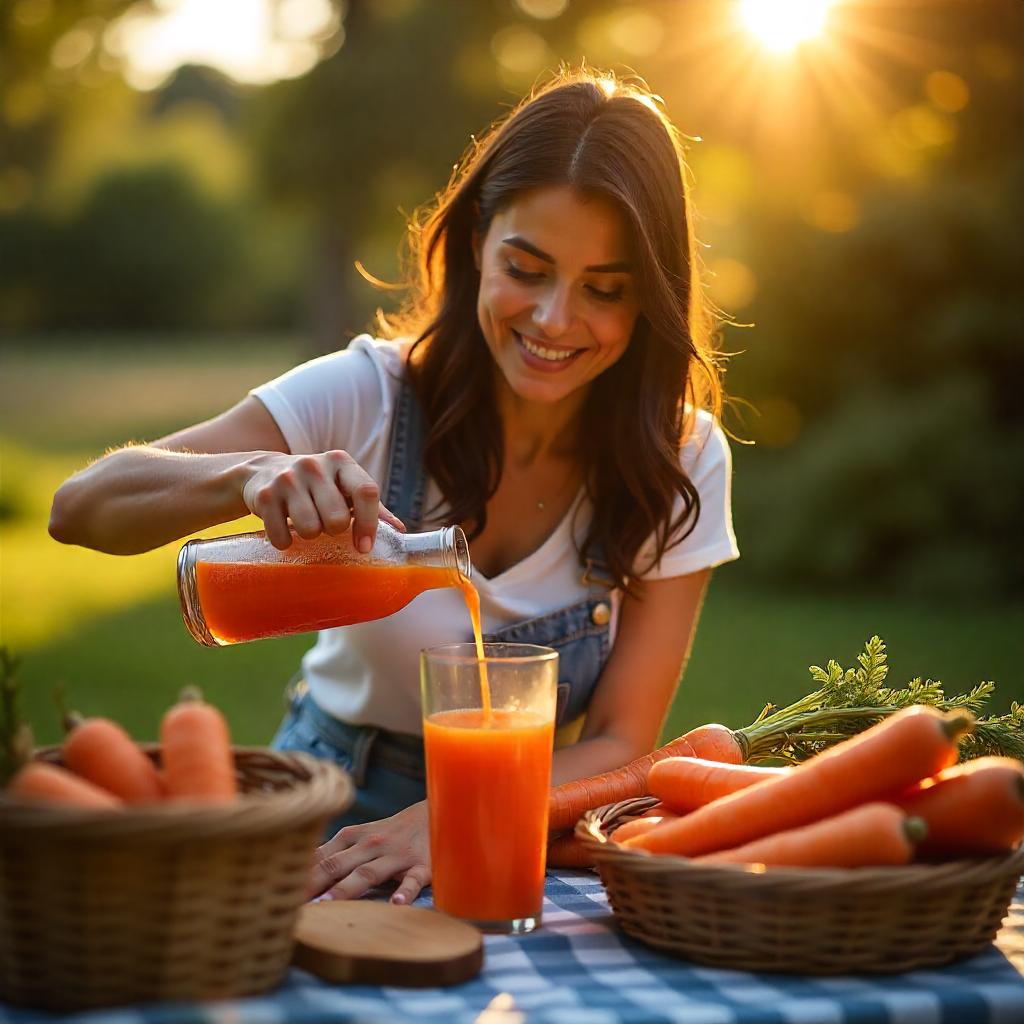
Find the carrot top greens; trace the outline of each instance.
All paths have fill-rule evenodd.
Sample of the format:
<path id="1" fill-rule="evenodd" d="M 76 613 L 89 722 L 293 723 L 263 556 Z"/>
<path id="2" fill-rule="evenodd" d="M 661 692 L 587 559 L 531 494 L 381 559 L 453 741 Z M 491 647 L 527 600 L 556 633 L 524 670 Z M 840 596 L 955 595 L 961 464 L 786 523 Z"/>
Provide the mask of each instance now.
<path id="1" fill-rule="evenodd" d="M 865 729 L 901 708 L 925 703 L 947 711 L 967 710 L 978 716 L 974 733 L 959 740 L 960 760 L 991 754 L 1011 756 L 1024 761 L 1024 707 L 1014 701 L 1008 714 L 986 717 L 979 715 L 996 687 L 991 681 L 980 682 L 968 692 L 947 697 L 940 681 L 913 678 L 903 689 L 884 686 L 888 673 L 886 646 L 879 636 L 872 636 L 857 659 L 860 667 L 844 669 L 836 660 L 830 660 L 825 668 L 810 666 L 809 671 L 819 688 L 782 709 L 768 703 L 753 724 L 736 731 L 748 761 L 773 759 L 795 764 Z"/>

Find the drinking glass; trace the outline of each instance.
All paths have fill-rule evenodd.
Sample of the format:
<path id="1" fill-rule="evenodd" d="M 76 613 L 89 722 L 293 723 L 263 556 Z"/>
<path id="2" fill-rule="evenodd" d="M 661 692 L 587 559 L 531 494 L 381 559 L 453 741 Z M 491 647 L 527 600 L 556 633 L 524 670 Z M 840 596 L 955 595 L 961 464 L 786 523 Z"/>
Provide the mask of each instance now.
<path id="1" fill-rule="evenodd" d="M 540 925 L 543 898 L 549 797 L 557 683 L 558 653 L 550 648 L 524 644 L 485 643 L 483 673 L 473 644 L 456 644 L 428 649 L 421 653 L 421 678 L 434 904 L 440 910 L 466 920 L 487 931 L 525 933 Z M 484 682 L 491 704 L 486 707 Z"/>

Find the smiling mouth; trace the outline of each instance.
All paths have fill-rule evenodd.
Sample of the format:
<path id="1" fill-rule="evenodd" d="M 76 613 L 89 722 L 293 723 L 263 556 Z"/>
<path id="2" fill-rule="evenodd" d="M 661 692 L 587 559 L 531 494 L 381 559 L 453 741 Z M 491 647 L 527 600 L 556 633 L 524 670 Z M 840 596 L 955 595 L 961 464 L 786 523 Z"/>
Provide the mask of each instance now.
<path id="1" fill-rule="evenodd" d="M 584 349 L 562 349 L 550 348 L 536 342 L 513 330 L 512 332 L 520 346 L 531 356 L 552 365 L 565 364 L 571 361 L 582 353 Z"/>

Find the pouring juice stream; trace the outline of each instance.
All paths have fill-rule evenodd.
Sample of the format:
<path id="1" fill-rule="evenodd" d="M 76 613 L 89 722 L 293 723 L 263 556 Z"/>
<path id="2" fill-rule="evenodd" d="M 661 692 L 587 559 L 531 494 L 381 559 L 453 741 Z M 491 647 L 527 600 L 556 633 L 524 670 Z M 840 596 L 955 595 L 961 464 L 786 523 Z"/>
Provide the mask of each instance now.
<path id="1" fill-rule="evenodd" d="M 471 619 L 480 677 L 481 696 L 484 727 L 492 727 L 493 723 L 490 690 L 484 653 L 482 638 L 479 595 L 474 585 L 467 579 L 461 577 L 459 587 Z"/>

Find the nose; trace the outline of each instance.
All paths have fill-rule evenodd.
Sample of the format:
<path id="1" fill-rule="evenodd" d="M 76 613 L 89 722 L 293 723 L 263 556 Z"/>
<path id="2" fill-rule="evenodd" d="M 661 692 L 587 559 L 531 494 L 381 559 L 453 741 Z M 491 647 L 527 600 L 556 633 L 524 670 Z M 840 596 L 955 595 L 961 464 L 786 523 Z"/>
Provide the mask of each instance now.
<path id="1" fill-rule="evenodd" d="M 570 290 L 566 288 L 552 287 L 538 304 L 534 312 L 534 321 L 537 327 L 548 337 L 554 339 L 564 334 L 572 324 L 573 315 Z"/>

